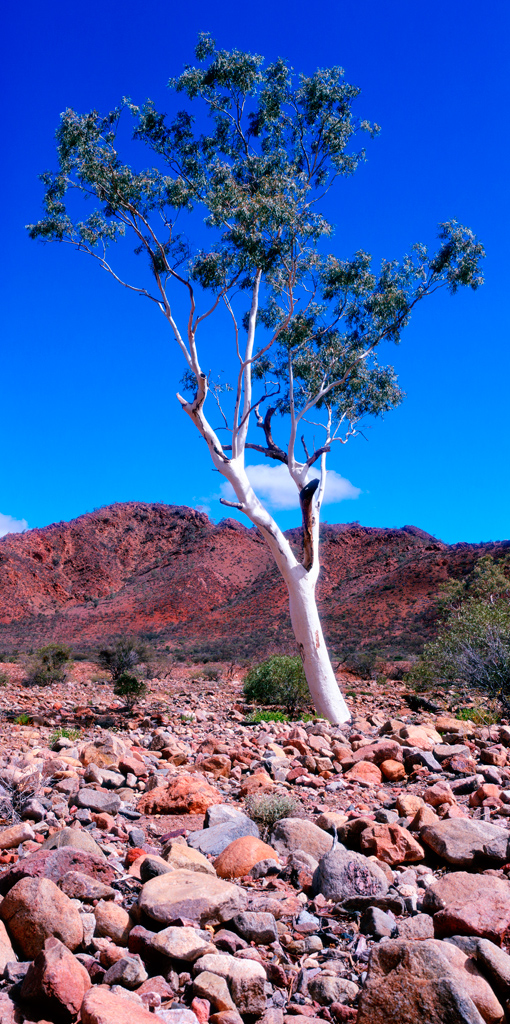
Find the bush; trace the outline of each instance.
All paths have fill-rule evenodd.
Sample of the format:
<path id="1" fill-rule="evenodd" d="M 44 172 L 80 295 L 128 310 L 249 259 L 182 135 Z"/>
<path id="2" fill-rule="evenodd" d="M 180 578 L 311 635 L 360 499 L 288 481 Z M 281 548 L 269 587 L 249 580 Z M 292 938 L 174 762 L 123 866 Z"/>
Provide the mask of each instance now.
<path id="1" fill-rule="evenodd" d="M 98 659 L 100 665 L 111 672 L 112 678 L 114 681 L 118 680 L 131 669 L 147 658 L 147 650 L 144 645 L 131 639 L 121 639 L 112 647 L 103 649 L 99 652 Z"/>
<path id="2" fill-rule="evenodd" d="M 144 681 L 129 673 L 123 672 L 116 680 L 114 686 L 114 693 L 118 696 L 125 698 L 127 704 L 133 704 L 139 698 L 145 695 L 147 688 Z"/>
<path id="3" fill-rule="evenodd" d="M 270 834 L 272 829 L 277 821 L 283 818 L 294 816 L 300 807 L 293 798 L 284 794 L 276 795 L 252 796 L 247 798 L 245 804 L 245 810 L 248 816 L 259 826 L 262 838 L 265 842 Z"/>
<path id="4" fill-rule="evenodd" d="M 421 657 L 406 679 L 422 690 L 438 684 L 462 683 L 470 689 L 480 688 L 497 697 L 506 705 L 510 696 L 510 581 L 506 575 L 510 566 L 507 558 L 496 564 L 491 556 L 483 556 L 465 581 L 451 580 L 440 588 L 440 606 L 443 622 L 436 639 L 426 644 Z"/>
<path id="5" fill-rule="evenodd" d="M 52 643 L 38 650 L 28 669 L 27 680 L 29 684 L 43 686 L 65 681 L 66 676 L 66 667 L 71 657 L 71 650 L 67 645 Z"/>
<path id="6" fill-rule="evenodd" d="M 250 670 L 245 679 L 243 690 L 247 699 L 256 703 L 267 705 L 281 704 L 289 713 L 293 713 L 299 708 L 306 706 L 310 701 L 310 696 L 301 660 L 299 657 L 281 656 L 275 655 Z"/>

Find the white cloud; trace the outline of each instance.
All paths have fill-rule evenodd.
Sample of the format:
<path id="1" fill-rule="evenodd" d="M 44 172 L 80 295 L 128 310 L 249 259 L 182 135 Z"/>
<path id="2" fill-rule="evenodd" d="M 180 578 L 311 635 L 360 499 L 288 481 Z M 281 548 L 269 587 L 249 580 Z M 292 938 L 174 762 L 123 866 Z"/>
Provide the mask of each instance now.
<path id="1" fill-rule="evenodd" d="M 247 466 L 247 474 L 255 491 L 262 501 L 276 509 L 287 510 L 299 507 L 298 491 L 290 475 L 286 466 L 280 463 L 274 466 L 263 464 Z M 356 499 L 362 491 L 347 480 L 331 469 L 327 474 L 324 504 L 332 504 L 348 499 Z M 236 500 L 232 487 L 226 482 L 221 485 L 222 496 L 229 500 Z M 319 474 L 312 469 L 308 475 L 308 479 L 312 479 Z"/>
<path id="2" fill-rule="evenodd" d="M 22 532 L 28 528 L 28 523 L 24 520 L 16 520 L 11 516 L 0 513 L 0 538 L 10 533 L 18 533 Z"/>

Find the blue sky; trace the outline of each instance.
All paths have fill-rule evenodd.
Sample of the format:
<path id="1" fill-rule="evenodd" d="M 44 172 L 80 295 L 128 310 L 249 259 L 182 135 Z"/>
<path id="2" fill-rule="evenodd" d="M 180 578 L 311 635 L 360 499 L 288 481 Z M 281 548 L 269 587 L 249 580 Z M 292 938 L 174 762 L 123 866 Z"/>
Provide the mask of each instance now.
<path id="1" fill-rule="evenodd" d="M 6 8 L 3 133 L 8 158 L 3 165 L 3 322 L 0 363 L 3 437 L 0 479 L 0 535 L 16 526 L 42 526 L 117 501 L 136 500 L 207 506 L 215 520 L 227 514 L 218 501 L 221 480 L 211 469 L 202 443 L 174 399 L 182 369 L 162 317 L 151 304 L 122 290 L 87 258 L 64 247 L 29 242 L 23 226 L 39 217 L 42 188 L 36 175 L 55 164 L 53 135 L 63 108 L 110 110 L 124 94 L 140 102 L 150 95 L 163 110 L 171 104 L 165 84 L 192 57 L 197 31 L 210 30 L 221 46 L 256 50 L 272 60 L 281 54 L 299 71 L 341 63 L 349 80 L 363 89 L 356 110 L 383 127 L 380 137 L 368 145 L 368 162 L 338 188 L 331 212 L 337 226 L 333 247 L 343 257 L 362 247 L 378 259 L 400 257 L 415 240 L 433 244 L 437 223 L 454 217 L 471 227 L 487 247 L 484 288 L 452 298 L 441 293 L 419 306 L 399 348 L 388 348 L 385 357 L 396 365 L 407 398 L 402 406 L 337 452 L 329 465 L 336 475 L 324 516 L 329 522 L 358 521 L 371 527 L 414 524 L 450 542 L 508 538 L 510 504 L 508 386 L 510 375 L 508 304 L 508 142 L 510 9 L 503 0 L 484 5 L 468 0 L 431 1 L 425 7 L 400 0 L 315 1 L 262 0 L 256 5 L 199 2 L 189 5 L 121 0 L 73 6 L 58 0 L 50 6 L 31 1 Z M 296 509 L 274 509 L 284 529 L 300 521 Z"/>

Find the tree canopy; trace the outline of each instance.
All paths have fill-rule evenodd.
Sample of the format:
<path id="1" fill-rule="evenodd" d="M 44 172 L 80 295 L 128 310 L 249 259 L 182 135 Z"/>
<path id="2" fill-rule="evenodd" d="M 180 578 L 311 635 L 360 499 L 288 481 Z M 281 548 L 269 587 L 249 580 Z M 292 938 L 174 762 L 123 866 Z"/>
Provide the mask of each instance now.
<path id="1" fill-rule="evenodd" d="M 189 66 L 168 84 L 174 93 L 185 95 L 190 106 L 168 117 L 149 100 L 140 107 L 126 98 L 108 114 L 64 112 L 57 133 L 58 171 L 43 174 L 45 215 L 29 227 L 30 237 L 67 243 L 89 254 L 125 286 L 154 301 L 167 319 L 187 364 L 184 385 L 202 388 L 201 403 L 213 382 L 204 378 L 197 347 L 208 317 L 223 303 L 228 311 L 241 365 L 227 424 L 232 444 L 216 444 L 217 450 L 237 456 L 247 442 L 247 415 L 255 404 L 259 425 L 265 428 L 266 444 L 253 446 L 271 458 L 287 463 L 294 477 L 296 429 L 313 407 L 324 412 L 325 442 L 302 459 L 307 468 L 330 446 L 342 423 L 350 424 L 393 408 L 403 399 L 392 367 L 378 364 L 377 349 L 382 341 L 398 342 L 416 303 L 439 288 L 478 287 L 482 280 L 479 264 L 484 250 L 471 231 L 454 221 L 439 225 L 439 249 L 432 255 L 424 244 L 414 244 L 401 261 L 386 261 L 375 271 L 368 253 L 361 251 L 343 260 L 327 251 L 333 229 L 324 212 L 324 197 L 340 177 L 352 175 L 366 155 L 359 138 L 376 136 L 380 127 L 354 115 L 353 108 L 360 90 L 346 82 L 341 67 L 317 70 L 313 75 L 296 75 L 282 58 L 268 65 L 256 54 L 217 49 L 209 34 L 201 34 L 196 49 L 197 66 Z M 133 139 L 145 146 L 152 162 L 140 171 L 121 159 L 119 133 L 122 117 L 130 113 L 134 120 Z M 131 235 L 135 253 L 145 259 L 139 278 L 126 280 L 110 259 L 111 245 Z M 289 446 L 282 450 L 272 439 L 269 421 L 274 412 L 291 413 L 293 424 Z M 185 328 L 174 314 L 175 289 L 184 289 L 190 303 Z M 240 353 L 242 337 L 258 326 L 260 339 L 249 352 L 249 376 Z M 258 403 L 271 399 L 269 420 L 260 418 Z M 264 381 L 256 403 L 251 396 L 252 378 Z M 77 196 L 94 205 L 84 217 Z M 204 247 L 204 232 L 195 215 L 211 229 Z"/>

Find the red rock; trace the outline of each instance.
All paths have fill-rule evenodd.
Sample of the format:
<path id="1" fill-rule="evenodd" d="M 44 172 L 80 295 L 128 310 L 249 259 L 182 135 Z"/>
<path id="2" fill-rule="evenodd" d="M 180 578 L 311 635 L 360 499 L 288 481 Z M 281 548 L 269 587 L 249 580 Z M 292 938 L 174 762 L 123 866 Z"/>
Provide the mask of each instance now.
<path id="1" fill-rule="evenodd" d="M 436 823 L 439 819 L 438 815 L 430 805 L 425 805 L 417 810 L 409 825 L 409 830 L 419 832 L 422 827 Z"/>
<path id="2" fill-rule="evenodd" d="M 379 768 L 374 764 L 368 761 L 360 760 L 345 774 L 345 778 L 352 782 L 356 782 L 368 785 L 380 785 L 383 777 Z"/>
<path id="3" fill-rule="evenodd" d="M 470 795 L 469 804 L 472 807 L 481 807 L 485 800 L 491 798 L 499 798 L 501 791 L 501 786 L 493 784 L 485 783 L 478 788 L 475 792 Z"/>
<path id="4" fill-rule="evenodd" d="M 128 849 L 124 860 L 124 867 L 129 868 L 137 859 L 146 855 L 146 851 L 141 848 L 135 847 Z"/>
<path id="5" fill-rule="evenodd" d="M 360 849 L 366 855 L 375 855 L 380 861 L 391 866 L 404 863 L 413 863 L 422 860 L 425 855 L 423 849 L 409 831 L 396 824 L 375 824 L 362 831 L 360 838 Z"/>
<path id="6" fill-rule="evenodd" d="M 504 767 L 507 762 L 507 750 L 501 745 L 497 745 L 480 750 L 480 759 L 482 763 L 499 767 Z"/>
<path id="7" fill-rule="evenodd" d="M 253 794 L 261 792 L 268 792 L 274 787 L 274 783 L 270 776 L 265 771 L 261 770 L 245 778 L 241 786 L 241 796 L 253 795 Z M 300 774 L 304 774 L 302 770 Z"/>
<path id="8" fill-rule="evenodd" d="M 389 759 L 380 763 L 379 767 L 385 779 L 392 782 L 396 782 L 404 780 L 406 777 L 406 772 L 403 763 L 393 759 Z"/>
<path id="9" fill-rule="evenodd" d="M 235 840 L 226 847 L 214 862 L 215 870 L 220 878 L 233 878 L 245 876 L 257 862 L 271 858 L 278 861 L 278 855 L 272 847 L 252 836 L 245 836 Z"/>
<path id="10" fill-rule="evenodd" d="M 229 778 L 232 767 L 231 758 L 223 754 L 212 754 L 197 763 L 200 771 L 206 771 L 212 773 L 215 778 L 225 777 Z"/>
<path id="11" fill-rule="evenodd" d="M 209 1000 L 195 996 L 192 1001 L 191 1005 L 191 1009 L 195 1014 L 200 1024 L 207 1024 L 210 1015 L 211 1005 Z"/>
<path id="12" fill-rule="evenodd" d="M 116 824 L 115 818 L 110 814 L 106 812 L 101 812 L 97 813 L 91 813 L 91 817 L 99 829 L 103 831 L 110 832 Z"/>
<path id="13" fill-rule="evenodd" d="M 58 1015 L 63 1009 L 73 1016 L 78 1014 L 85 994 L 91 986 L 90 977 L 85 968 L 57 938 L 51 937 L 44 942 L 44 948 L 36 957 L 30 966 L 22 984 L 21 993 L 22 1000 L 37 1001 L 38 1009 L 41 1001 L 44 1009 Z"/>
<path id="14" fill-rule="evenodd" d="M 148 814 L 160 813 L 165 814 L 197 814 L 204 813 L 209 806 L 223 802 L 223 797 L 218 790 L 208 784 L 206 780 L 199 774 L 193 775 L 182 775 L 171 780 L 166 788 L 158 787 L 143 794 L 137 805 L 137 809 L 143 813 Z"/>
<path id="15" fill-rule="evenodd" d="M 426 891 L 424 899 L 424 909 L 434 913 L 434 927 L 436 938 L 442 938 L 456 934 L 477 936 L 488 939 L 499 945 L 507 942 L 510 935 L 510 882 L 499 877 L 458 871 L 448 873 L 439 879 Z"/>

